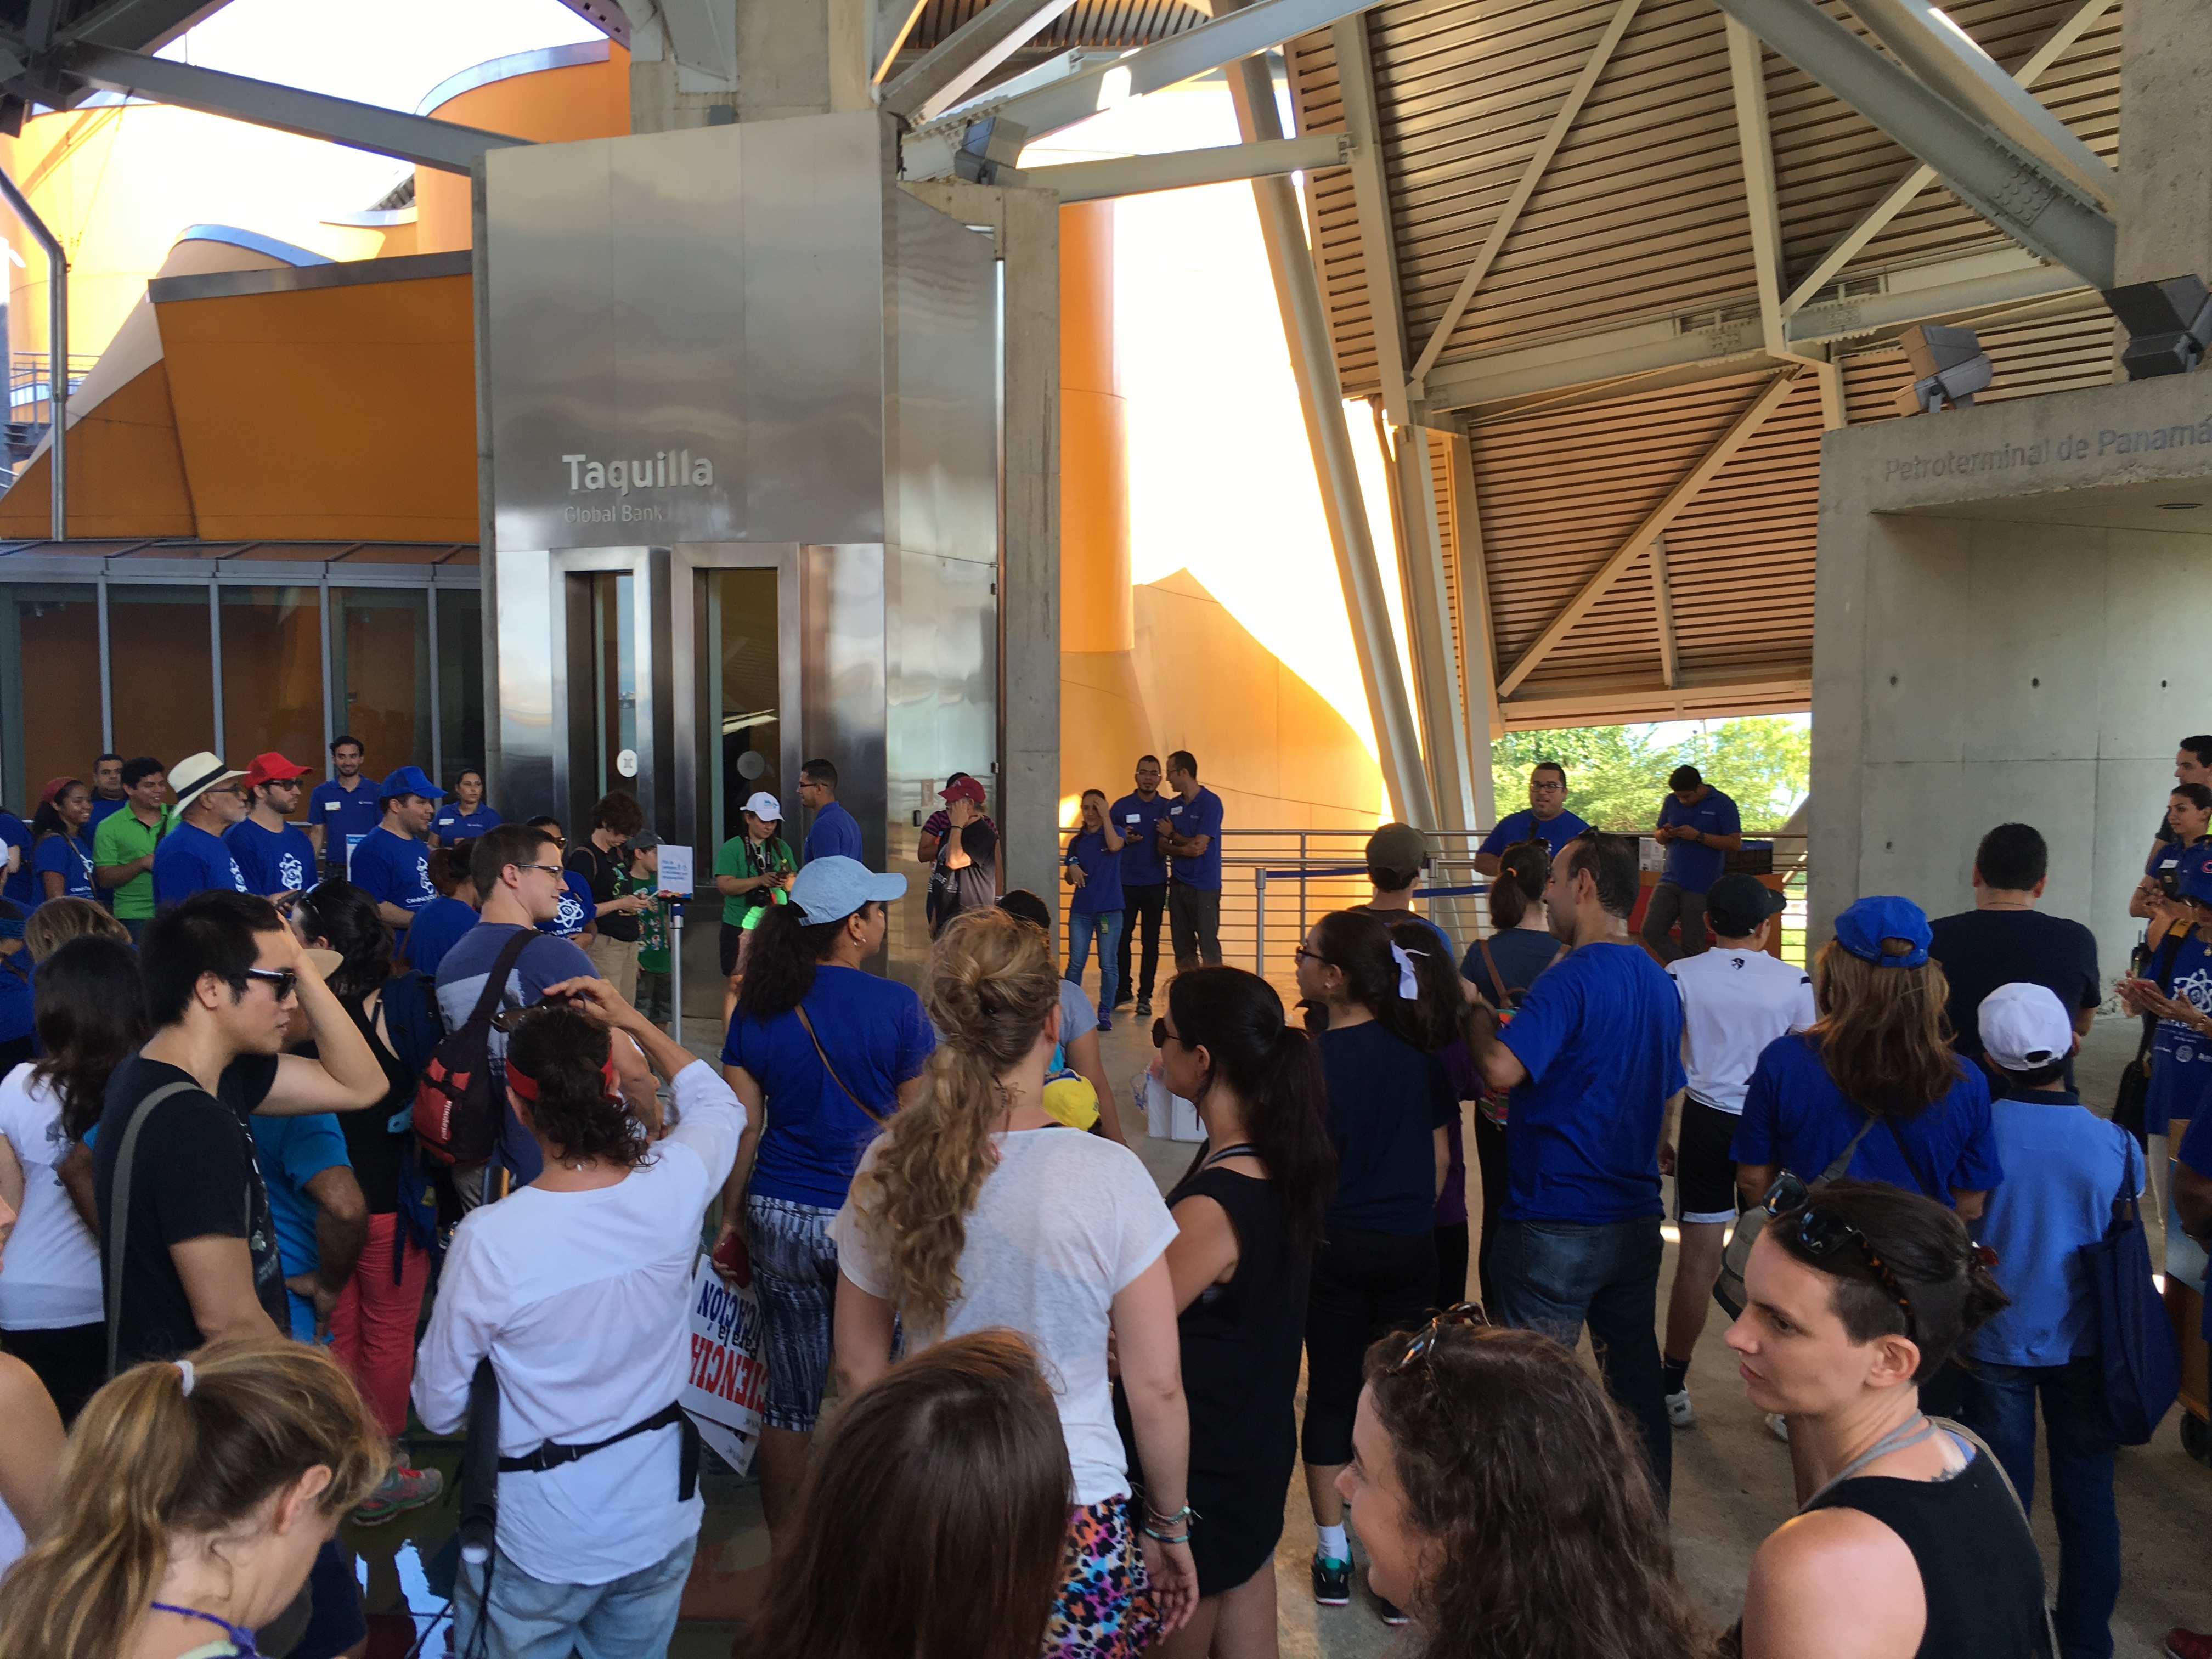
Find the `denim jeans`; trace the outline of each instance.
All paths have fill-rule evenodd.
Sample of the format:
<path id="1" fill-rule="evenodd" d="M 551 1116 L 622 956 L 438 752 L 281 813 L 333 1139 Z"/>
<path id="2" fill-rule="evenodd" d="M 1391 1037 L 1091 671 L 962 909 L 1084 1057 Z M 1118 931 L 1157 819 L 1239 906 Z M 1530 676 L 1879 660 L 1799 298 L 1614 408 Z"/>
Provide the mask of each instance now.
<path id="1" fill-rule="evenodd" d="M 568 1659 L 572 1650 L 584 1659 L 662 1659 L 672 1639 L 696 1543 L 696 1537 L 685 1540 L 659 1562 L 604 1584 L 583 1586 L 539 1581 L 495 1553 L 490 1564 L 490 1600 L 487 1613 L 483 1595 L 486 1565 L 463 1563 L 457 1580 L 452 1649 L 456 1655 L 471 1654 L 480 1620 L 484 1625 L 486 1659 Z"/>
<path id="2" fill-rule="evenodd" d="M 1116 985 L 1116 954 L 1123 925 L 1124 911 L 1117 910 L 1097 912 L 1071 909 L 1067 920 L 1069 939 L 1067 964 L 1064 976 L 1067 981 L 1080 987 L 1088 962 L 1093 934 L 1097 935 L 1101 985 L 1097 1005 L 1102 1014 L 1109 1014 L 1115 1005 Z"/>
<path id="3" fill-rule="evenodd" d="M 2094 1355 L 2075 1358 L 2061 1366 L 2022 1369 L 1981 1362 L 1970 1371 L 1961 1420 L 1990 1443 L 2027 1506 L 2033 1509 L 2035 1474 L 2034 1436 L 2038 1396 L 2042 1401 L 2051 1480 L 2051 1501 L 2061 1550 L 2055 1620 L 2063 1659 L 2109 1659 L 2114 1650 L 2108 1623 L 2121 1585 L 2121 1542 L 2114 1497 L 2115 1446 L 2095 1433 L 2103 1394 L 2102 1359 Z"/>
<path id="4" fill-rule="evenodd" d="M 1490 1262 L 1491 1316 L 1504 1325 L 1541 1331 L 1572 1347 L 1587 1322 L 1599 1366 L 1613 1398 L 1636 1425 L 1644 1441 L 1656 1494 L 1664 1508 L 1671 1485 L 1671 1430 L 1665 1409 L 1661 1358 L 1656 1327 L 1656 1291 L 1663 1251 L 1660 1216 L 1598 1224 L 1544 1221 L 1507 1221 L 1499 1223 Z"/>

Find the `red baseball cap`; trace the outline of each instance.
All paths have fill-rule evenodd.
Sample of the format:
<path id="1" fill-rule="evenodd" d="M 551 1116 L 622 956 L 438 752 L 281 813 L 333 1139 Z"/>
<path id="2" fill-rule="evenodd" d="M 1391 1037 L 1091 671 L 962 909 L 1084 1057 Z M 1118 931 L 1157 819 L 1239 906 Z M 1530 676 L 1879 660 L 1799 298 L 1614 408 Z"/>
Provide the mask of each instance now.
<path id="1" fill-rule="evenodd" d="M 963 777 L 952 781 L 940 792 L 941 798 L 949 802 L 957 799 L 966 799 L 979 808 L 985 804 L 986 795 L 982 785 L 972 777 Z"/>
<path id="2" fill-rule="evenodd" d="M 255 757 L 250 763 L 242 781 L 248 789 L 274 781 L 293 780 L 303 776 L 312 769 L 308 767 L 292 763 L 278 751 L 267 751 Z"/>

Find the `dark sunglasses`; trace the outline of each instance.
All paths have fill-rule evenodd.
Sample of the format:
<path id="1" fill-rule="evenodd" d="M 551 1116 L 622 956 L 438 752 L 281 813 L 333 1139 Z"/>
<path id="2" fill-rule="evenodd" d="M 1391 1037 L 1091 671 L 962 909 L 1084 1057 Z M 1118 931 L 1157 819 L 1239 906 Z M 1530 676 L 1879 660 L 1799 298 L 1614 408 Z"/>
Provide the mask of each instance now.
<path id="1" fill-rule="evenodd" d="M 1438 1314 L 1413 1337 L 1405 1351 L 1385 1374 L 1395 1376 L 1407 1374 L 1418 1366 L 1428 1364 L 1431 1354 L 1445 1331 L 1455 1328 L 1486 1326 L 1490 1322 L 1483 1308 L 1477 1304 L 1461 1303 Z"/>
<path id="2" fill-rule="evenodd" d="M 294 970 L 278 970 L 252 968 L 245 971 L 246 978 L 262 980 L 270 982 L 276 1000 L 280 1004 L 295 995 L 299 975 Z"/>
<path id="3" fill-rule="evenodd" d="M 1168 1030 L 1165 1018 L 1162 1017 L 1154 1020 L 1151 1032 L 1152 1045 L 1156 1049 L 1164 1048 L 1167 1042 L 1172 1041 L 1182 1046 L 1182 1039 Z"/>
<path id="4" fill-rule="evenodd" d="M 1896 1302 L 1905 1316 L 1908 1336 L 1917 1341 L 1911 1300 L 1880 1253 L 1856 1226 L 1836 1212 L 1808 1203 L 1809 1193 L 1801 1178 L 1786 1171 L 1769 1188 L 1763 1205 L 1771 1220 L 1792 1227 L 1800 1247 L 1815 1260 L 1823 1261 L 1848 1246 L 1855 1249 L 1887 1293 Z"/>

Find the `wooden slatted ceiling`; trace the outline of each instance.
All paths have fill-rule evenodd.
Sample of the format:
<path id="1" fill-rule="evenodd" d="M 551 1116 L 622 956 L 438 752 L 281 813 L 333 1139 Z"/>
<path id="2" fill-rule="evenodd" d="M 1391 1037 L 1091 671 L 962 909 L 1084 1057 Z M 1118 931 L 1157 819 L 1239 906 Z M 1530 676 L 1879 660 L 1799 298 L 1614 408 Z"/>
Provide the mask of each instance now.
<path id="1" fill-rule="evenodd" d="M 1207 21 L 1207 14 L 1178 0 L 1078 0 L 1069 9 L 1024 44 L 1025 52 L 1057 51 L 1075 47 L 1131 48 L 1178 33 Z M 915 52 L 935 46 L 981 9 L 987 0 L 927 0 L 904 41 L 902 50 Z"/>
<path id="2" fill-rule="evenodd" d="M 1755 374 L 1477 428 L 1472 437 L 1495 642 L 1501 671 L 1516 662 L 1543 628 L 1759 393 L 1767 377 Z M 1818 389 L 1808 377 L 1674 523 L 1667 536 L 1680 667 L 1686 679 L 1729 673 L 1748 678 L 1808 672 L 1820 418 Z M 1659 679 L 1659 646 L 1649 560 L 1639 558 L 1543 661 L 1520 691 L 1532 697 L 1595 676 Z"/>
<path id="3" fill-rule="evenodd" d="M 2111 384 L 2113 379 L 2114 323 L 2100 302 L 2085 299 L 2077 307 L 2010 325 L 1984 322 L 1977 325 L 1978 335 L 1994 367 L 1994 384 L 1976 400 L 1991 403 Z M 1848 413 L 1852 423 L 1899 416 L 1893 399 L 1908 383 L 1909 371 L 1901 349 L 1892 344 L 1844 356 L 1842 362 Z"/>

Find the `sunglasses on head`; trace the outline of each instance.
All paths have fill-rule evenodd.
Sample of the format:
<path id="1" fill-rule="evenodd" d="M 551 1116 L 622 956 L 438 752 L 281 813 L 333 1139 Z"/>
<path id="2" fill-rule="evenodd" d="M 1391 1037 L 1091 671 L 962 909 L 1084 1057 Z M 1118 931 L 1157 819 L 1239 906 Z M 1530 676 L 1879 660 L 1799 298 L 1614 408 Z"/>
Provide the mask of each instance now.
<path id="1" fill-rule="evenodd" d="M 1413 1337 L 1404 1352 L 1385 1374 L 1395 1376 L 1407 1374 L 1417 1367 L 1428 1364 L 1435 1347 L 1445 1331 L 1455 1328 L 1486 1326 L 1490 1322 L 1482 1306 L 1471 1303 L 1461 1303 L 1437 1315 Z"/>
<path id="2" fill-rule="evenodd" d="M 1809 1203 L 1809 1191 L 1801 1178 L 1785 1171 L 1769 1188 L 1763 1205 L 1771 1221 L 1790 1227 L 1800 1247 L 1816 1261 L 1824 1261 L 1846 1247 L 1854 1248 L 1886 1292 L 1896 1302 L 1906 1317 L 1907 1336 L 1917 1341 L 1917 1330 L 1911 1298 L 1873 1243 L 1852 1224 L 1836 1212 Z"/>

